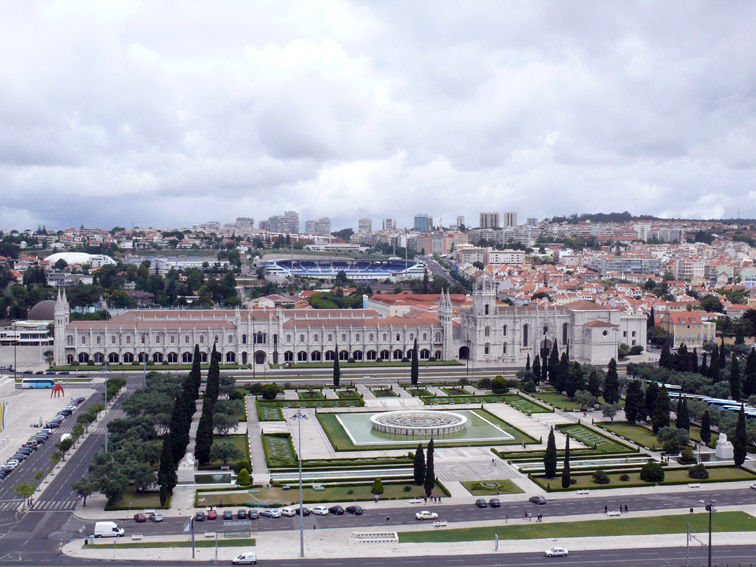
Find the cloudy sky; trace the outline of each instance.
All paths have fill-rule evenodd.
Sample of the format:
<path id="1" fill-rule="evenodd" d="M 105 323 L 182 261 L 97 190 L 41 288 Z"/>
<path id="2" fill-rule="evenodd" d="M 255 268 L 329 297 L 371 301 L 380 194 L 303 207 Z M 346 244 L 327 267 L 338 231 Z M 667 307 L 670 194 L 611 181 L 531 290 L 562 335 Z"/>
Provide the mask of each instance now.
<path id="1" fill-rule="evenodd" d="M 425 212 L 449 225 L 461 214 L 474 226 L 481 211 L 517 211 L 520 219 L 583 212 L 629 211 L 671 217 L 712 218 L 756 216 L 756 2 L 420 1 L 244 0 L 203 2 L 66 0 L 47 2 L 1 0 L 0 35 L 0 228 L 91 226 L 187 226 L 208 220 L 231 221 L 239 215 L 259 219 L 293 209 L 304 219 L 331 216 L 334 229 L 356 225 L 356 219 L 392 217 L 407 226 L 416 212 Z"/>

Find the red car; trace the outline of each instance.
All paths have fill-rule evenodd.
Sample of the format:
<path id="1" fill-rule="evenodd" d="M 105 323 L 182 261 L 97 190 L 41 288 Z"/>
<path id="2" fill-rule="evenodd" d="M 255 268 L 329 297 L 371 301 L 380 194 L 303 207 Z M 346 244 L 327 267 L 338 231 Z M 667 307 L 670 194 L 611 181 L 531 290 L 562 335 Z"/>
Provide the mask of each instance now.
<path id="1" fill-rule="evenodd" d="M 209 510 L 207 513 L 207 519 L 209 520 L 213 520 L 217 519 L 217 514 L 216 510 L 212 509 L 214 510 Z"/>
<path id="2" fill-rule="evenodd" d="M 134 521 L 138 523 L 142 523 L 146 522 L 147 519 L 145 514 L 143 513 L 138 513 L 134 515 Z"/>

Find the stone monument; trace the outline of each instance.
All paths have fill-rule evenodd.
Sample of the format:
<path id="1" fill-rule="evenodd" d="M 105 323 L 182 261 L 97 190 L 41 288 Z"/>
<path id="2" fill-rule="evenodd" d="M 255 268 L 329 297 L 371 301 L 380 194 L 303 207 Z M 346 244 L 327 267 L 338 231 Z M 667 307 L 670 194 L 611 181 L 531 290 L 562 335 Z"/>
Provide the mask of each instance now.
<path id="1" fill-rule="evenodd" d="M 725 433 L 721 433 L 718 439 L 715 450 L 716 459 L 719 461 L 724 461 L 733 460 L 733 447 L 732 443 L 728 441 L 727 435 Z"/>

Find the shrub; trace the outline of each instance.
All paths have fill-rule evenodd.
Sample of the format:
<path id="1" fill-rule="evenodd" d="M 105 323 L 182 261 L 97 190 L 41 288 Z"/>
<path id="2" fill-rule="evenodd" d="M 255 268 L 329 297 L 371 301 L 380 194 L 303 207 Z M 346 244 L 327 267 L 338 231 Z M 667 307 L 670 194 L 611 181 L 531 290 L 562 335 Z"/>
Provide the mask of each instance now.
<path id="1" fill-rule="evenodd" d="M 87 362 L 87 365 L 90 366 L 94 366 L 94 361 L 93 359 L 89 359 Z"/>
<path id="2" fill-rule="evenodd" d="M 696 462 L 696 459 L 692 448 L 686 446 L 681 453 L 681 457 L 677 460 L 681 464 L 692 464 Z"/>
<path id="3" fill-rule="evenodd" d="M 233 468 L 237 475 L 240 474 L 242 469 L 246 469 L 247 471 L 251 471 L 252 469 L 251 463 L 247 461 L 241 460 L 239 461 L 238 461 L 234 464 Z"/>
<path id="4" fill-rule="evenodd" d="M 403 492 L 410 492 L 412 489 L 412 487 L 408 485 L 407 485 L 403 487 Z"/>
<path id="5" fill-rule="evenodd" d="M 709 474 L 704 465 L 700 463 L 689 469 L 688 474 L 690 478 L 695 479 L 704 480 L 709 478 Z"/>
<path id="6" fill-rule="evenodd" d="M 599 484 L 610 484 L 610 479 L 607 473 L 600 468 L 593 473 L 592 478 L 594 483 Z"/>
<path id="7" fill-rule="evenodd" d="M 664 442 L 663 451 L 668 454 L 677 454 L 680 450 L 680 445 L 676 439 L 671 439 Z"/>
<path id="8" fill-rule="evenodd" d="M 352 358 L 349 358 L 347 362 L 350 363 L 350 364 L 355 362 L 356 361 Z"/>
<path id="9" fill-rule="evenodd" d="M 577 483 L 577 479 L 573 478 L 570 478 L 570 482 L 569 480 L 570 485 L 575 485 Z"/>
<path id="10" fill-rule="evenodd" d="M 537 391 L 536 386 L 532 381 L 524 381 L 521 386 L 520 388 L 523 392 L 528 393 L 534 393 Z"/>
<path id="11" fill-rule="evenodd" d="M 628 474 L 622 474 L 619 478 L 620 481 L 625 481 L 625 482 L 630 480 L 630 478 Z"/>
<path id="12" fill-rule="evenodd" d="M 431 362 L 435 362 L 436 360 L 436 358 L 432 356 L 428 359 L 430 363 Z"/>
<path id="13" fill-rule="evenodd" d="M 631 355 L 638 355 L 642 353 L 644 348 L 640 345 L 635 345 L 630 348 L 629 353 Z"/>
<path id="14" fill-rule="evenodd" d="M 273 383 L 268 384 L 264 384 L 261 389 L 263 399 L 268 400 L 274 400 L 279 393 L 279 389 L 277 385 Z"/>
<path id="15" fill-rule="evenodd" d="M 491 383 L 492 383 L 491 379 L 486 377 L 487 378 L 482 378 L 478 383 L 478 387 L 481 389 L 490 389 L 491 387 Z"/>
<path id="16" fill-rule="evenodd" d="M 137 360 L 136 359 L 131 362 L 132 367 L 133 366 L 138 366 L 141 364 L 137 361 L 139 360 Z"/>
<path id="17" fill-rule="evenodd" d="M 520 381 L 516 379 L 509 379 L 505 382 L 509 388 L 518 388 L 520 385 Z"/>
<path id="18" fill-rule="evenodd" d="M 498 376 L 491 381 L 491 388 L 494 394 L 505 394 L 508 390 L 506 382 L 504 378 L 500 376 Z"/>
<path id="19" fill-rule="evenodd" d="M 409 361 L 410 360 L 406 357 L 403 357 L 401 361 L 401 362 L 405 363 Z"/>
<path id="20" fill-rule="evenodd" d="M 458 380 L 458 385 L 463 386 L 467 385 L 470 383 L 468 379 L 465 377 L 463 377 Z"/>
<path id="21" fill-rule="evenodd" d="M 376 495 L 384 493 L 384 489 L 381 478 L 376 478 L 371 489 L 371 493 Z"/>
<path id="22" fill-rule="evenodd" d="M 251 478 L 247 468 L 243 468 L 238 472 L 237 483 L 240 486 L 246 486 L 251 484 Z"/>
<path id="23" fill-rule="evenodd" d="M 641 481 L 656 483 L 663 482 L 665 475 L 663 468 L 659 463 L 648 461 L 642 468 L 640 474 Z"/>
<path id="24" fill-rule="evenodd" d="M 167 360 L 163 360 L 162 365 L 166 366 L 170 365 L 169 364 Z"/>
<path id="25" fill-rule="evenodd" d="M 71 367 L 72 365 L 74 367 L 79 366 L 79 362 L 75 360 L 71 362 Z"/>

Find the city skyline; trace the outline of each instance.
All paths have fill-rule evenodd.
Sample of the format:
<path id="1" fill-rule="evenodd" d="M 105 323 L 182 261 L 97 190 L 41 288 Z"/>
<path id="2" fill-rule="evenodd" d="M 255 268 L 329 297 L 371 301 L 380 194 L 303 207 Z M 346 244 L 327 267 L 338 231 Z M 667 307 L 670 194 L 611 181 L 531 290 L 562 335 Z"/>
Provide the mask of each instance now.
<path id="1" fill-rule="evenodd" d="M 520 218 L 617 211 L 677 218 L 756 218 L 752 149 L 756 136 L 752 105 L 756 76 L 750 64 L 756 8 L 749 4 L 668 3 L 664 5 L 583 3 L 580 10 L 554 2 L 506 5 L 486 1 L 467 6 L 417 1 L 409 7 L 392 3 L 333 2 L 323 11 L 305 2 L 286 5 L 221 3 L 178 9 L 171 4 L 32 3 L 6 6 L 0 43 L 13 56 L 0 64 L 0 79 L 7 85 L 0 108 L 0 185 L 3 189 L 1 229 L 136 226 L 188 226 L 211 218 L 225 223 L 239 216 L 263 219 L 296 210 L 304 220 L 330 217 L 333 229 L 356 227 L 359 218 L 396 219 L 399 227 L 411 227 L 417 212 L 449 227 L 459 215 L 474 220 L 484 211 L 517 211 Z"/>

